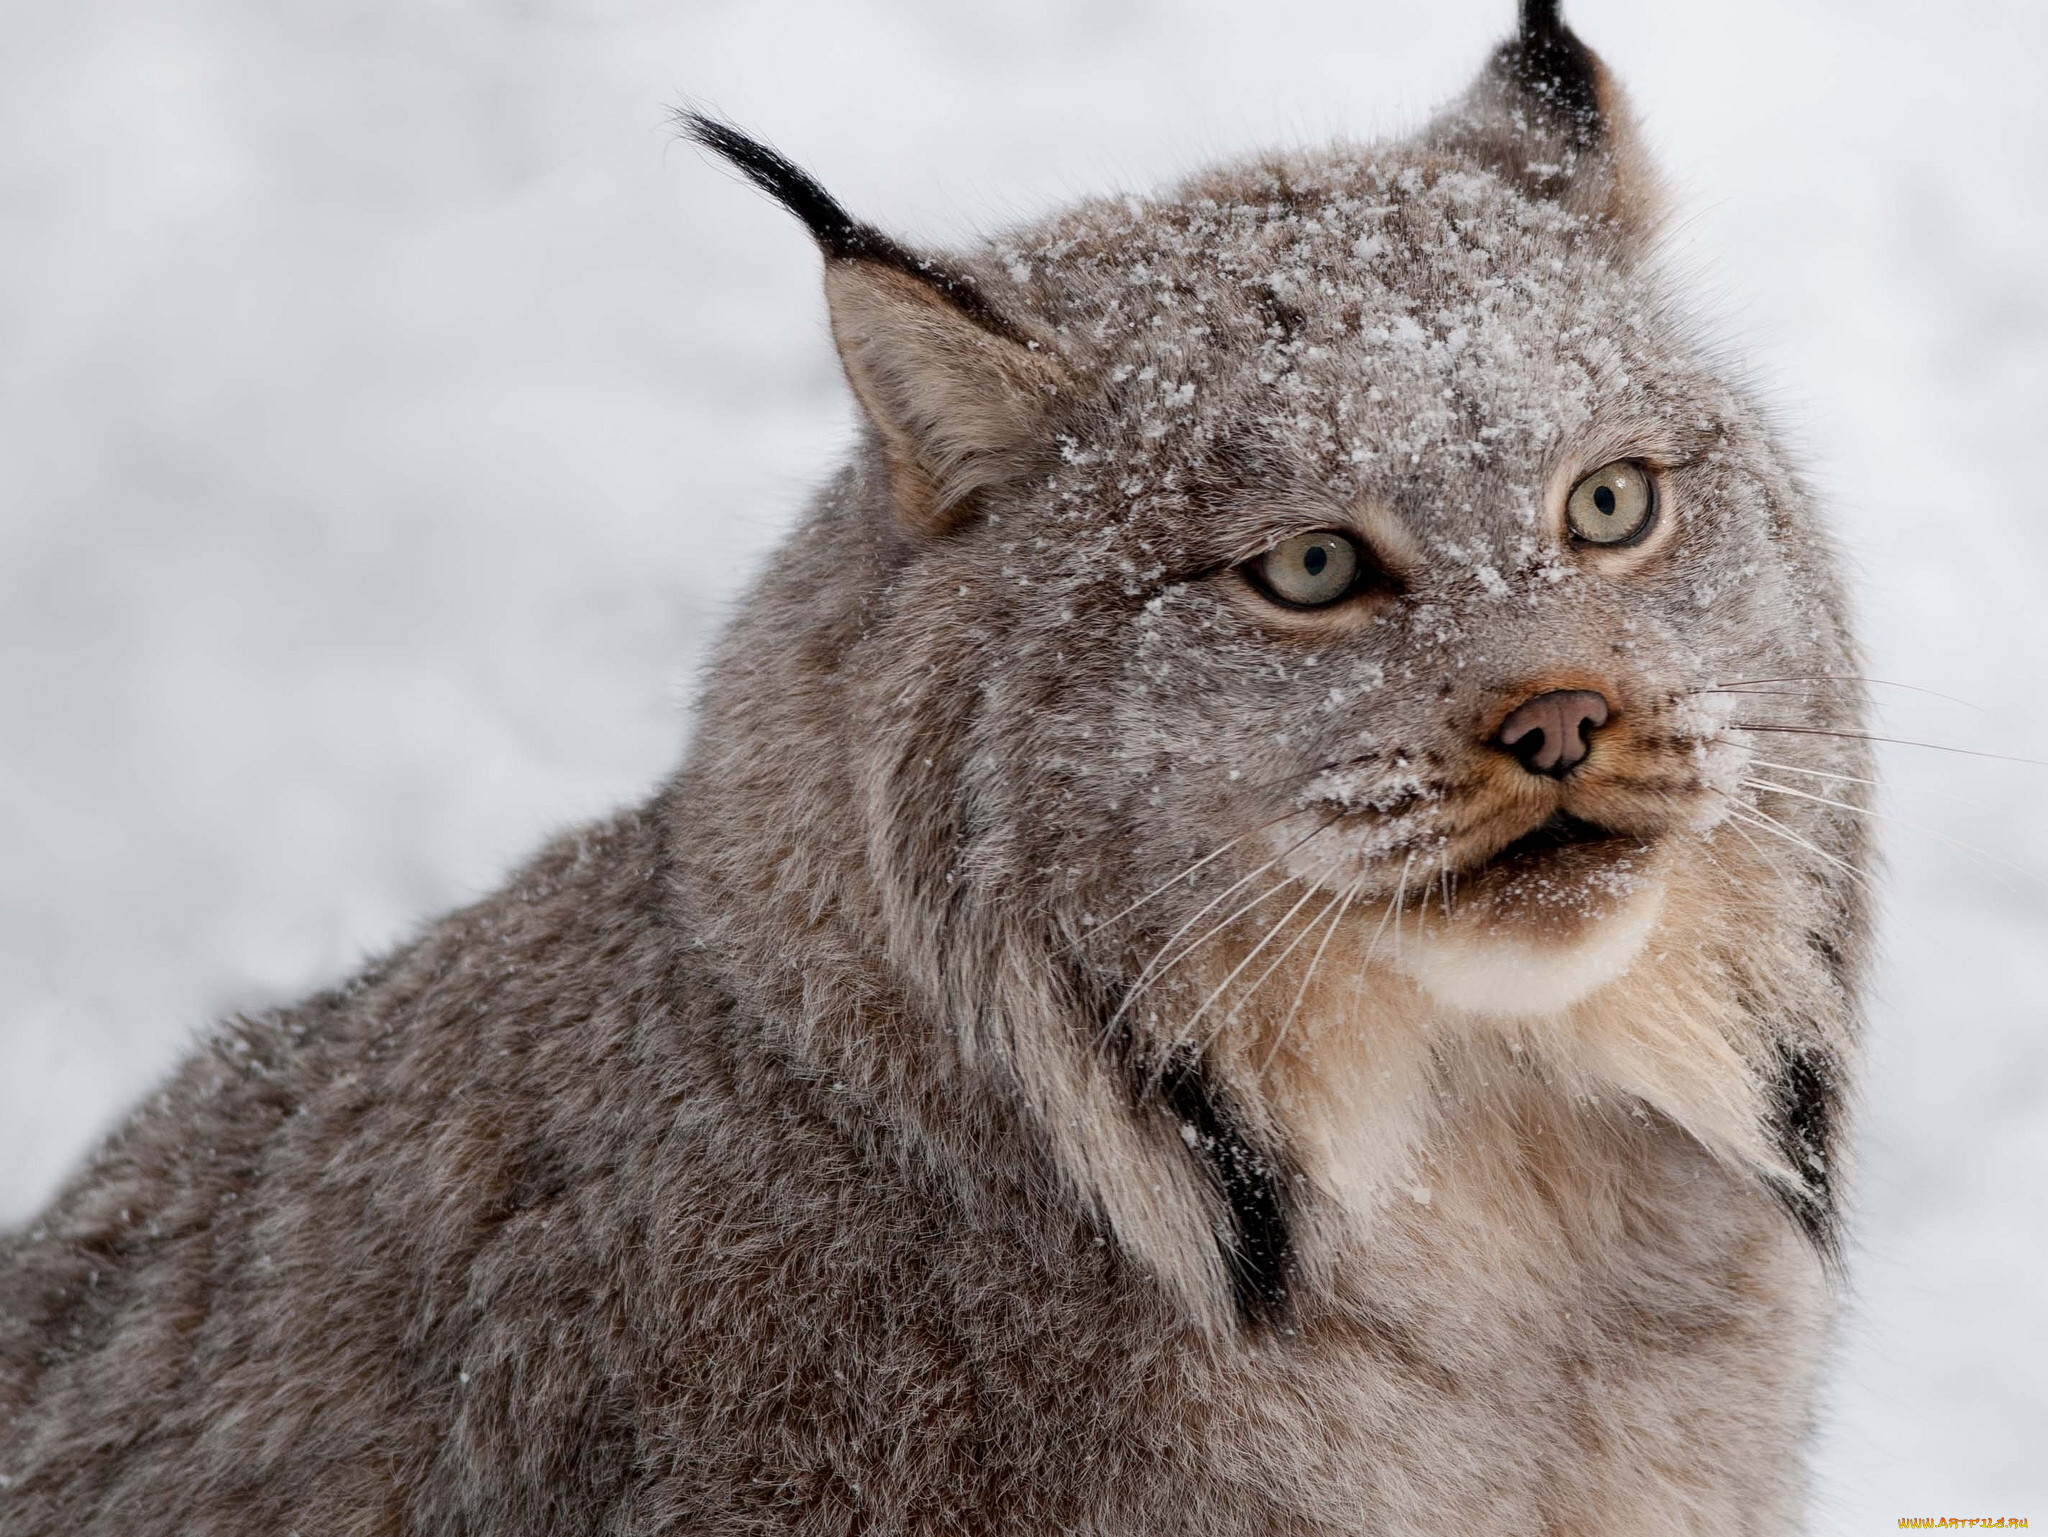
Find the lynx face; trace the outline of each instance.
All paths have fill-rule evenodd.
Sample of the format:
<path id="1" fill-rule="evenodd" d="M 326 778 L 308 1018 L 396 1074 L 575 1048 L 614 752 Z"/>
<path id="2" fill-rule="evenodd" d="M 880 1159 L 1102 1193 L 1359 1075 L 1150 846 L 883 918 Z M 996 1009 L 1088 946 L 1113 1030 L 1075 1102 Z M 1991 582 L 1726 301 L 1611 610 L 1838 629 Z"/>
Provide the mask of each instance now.
<path id="1" fill-rule="evenodd" d="M 1054 470 L 993 520 L 957 535 L 960 564 L 984 578 L 919 597 L 1031 641 L 987 655 L 1004 693 L 1029 671 L 1034 706 L 1003 725 L 1003 759 L 1072 766 L 1033 785 L 1060 797 L 1013 811 L 1044 865 L 1093 873 L 1089 915 L 1106 919 L 1214 850 L 1243 839 L 1189 898 L 1263 867 L 1230 905 L 1279 889 L 1304 917 L 1346 900 L 1376 924 L 1399 902 L 1424 940 L 1403 957 L 1445 1001 L 1531 1014 L 1569 1004 L 1623 968 L 1649 933 L 1672 865 L 1707 858 L 1748 754 L 1728 732 L 1726 682 L 1842 670 L 1810 621 L 1815 599 L 1786 478 L 1753 416 L 1711 372 L 1641 270 L 1607 249 L 1589 220 L 1474 172 L 1410 157 L 1360 155 L 1262 166 L 1197 183 L 1157 207 L 1092 209 L 1002 253 L 1019 286 L 990 293 L 1038 318 L 1088 383 Z M 1573 530 L 1566 509 L 1574 487 L 1615 461 L 1641 466 L 1654 506 L 1630 543 L 1596 544 Z M 1532 768 L 1526 730 L 1511 746 L 1502 727 L 1527 700 L 1581 690 L 1599 717 L 1558 722 L 1584 761 Z M 1262 575 L 1277 554 L 1311 582 L 1290 542 L 1317 534 L 1353 572 L 1325 602 L 1294 603 Z M 1492 949 L 1530 969 L 1506 990 L 1461 973 Z M 1101 870 L 1105 834 L 1128 859 Z"/>

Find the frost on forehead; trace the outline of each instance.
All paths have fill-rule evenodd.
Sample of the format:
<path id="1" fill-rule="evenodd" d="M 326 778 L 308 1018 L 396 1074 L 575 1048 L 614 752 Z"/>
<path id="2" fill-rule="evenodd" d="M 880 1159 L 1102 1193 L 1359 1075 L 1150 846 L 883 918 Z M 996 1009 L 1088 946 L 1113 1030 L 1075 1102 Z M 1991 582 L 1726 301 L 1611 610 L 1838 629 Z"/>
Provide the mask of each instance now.
<path id="1" fill-rule="evenodd" d="M 1429 462 L 1435 469 L 1532 460 L 1583 423 L 1600 401 L 1635 387 L 1629 368 L 1664 332 L 1655 299 L 1639 276 L 1614 264 L 1589 220 L 1441 157 L 1341 154 L 1269 160 L 1203 175 L 1162 198 L 1095 202 L 998 244 L 993 271 L 1102 384 L 1112 404 L 1105 443 L 1074 445 L 1067 456 L 1111 450 L 1128 480 L 1152 484 L 1190 471 L 1221 443 L 1254 433 L 1337 495 Z"/>

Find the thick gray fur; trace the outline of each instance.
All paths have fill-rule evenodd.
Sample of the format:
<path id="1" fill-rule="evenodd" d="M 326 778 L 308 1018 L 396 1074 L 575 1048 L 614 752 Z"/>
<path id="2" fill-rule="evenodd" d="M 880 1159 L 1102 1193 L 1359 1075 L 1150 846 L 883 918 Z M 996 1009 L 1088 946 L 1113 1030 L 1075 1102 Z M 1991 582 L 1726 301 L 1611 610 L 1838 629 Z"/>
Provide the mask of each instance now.
<path id="1" fill-rule="evenodd" d="M 646 805 L 554 843 L 504 887 L 329 994 L 220 1029 L 0 1254 L 0 1529 L 7 1537 L 651 1533 L 1758 1534 L 1797 1530 L 1815 1369 L 1825 1343 L 1867 915 L 1862 790 L 1861 698 L 1832 549 L 1763 415 L 1692 325 L 1654 258 L 1657 199 L 1618 91 L 1544 4 L 1545 44 L 1504 48 L 1468 96 L 1413 138 L 1225 166 L 1156 197 L 1089 202 L 932 265 L 827 251 L 834 333 L 874 430 L 757 583 L 711 664 L 689 761 Z M 1547 797 L 1642 842 L 1619 897 L 1472 919 L 1485 853 L 1549 814 Z M 1290 530 L 1344 526 L 1385 557 L 1387 581 L 1332 619 L 1274 611 L 1237 571 Z M 1619 712 L 1576 789 L 1533 778 L 1484 744 L 1485 723 L 1531 688 L 1600 685 Z M 1557 522 L 1571 476 L 1621 456 L 1660 466 L 1659 543 L 1588 551 Z"/>

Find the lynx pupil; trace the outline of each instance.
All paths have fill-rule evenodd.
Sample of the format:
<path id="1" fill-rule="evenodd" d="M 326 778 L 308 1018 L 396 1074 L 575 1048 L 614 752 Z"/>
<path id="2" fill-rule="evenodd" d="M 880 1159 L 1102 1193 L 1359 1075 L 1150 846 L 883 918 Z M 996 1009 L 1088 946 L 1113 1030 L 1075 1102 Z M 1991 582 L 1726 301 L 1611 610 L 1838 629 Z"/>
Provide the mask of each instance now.
<path id="1" fill-rule="evenodd" d="M 1310 576 L 1320 576 L 1328 563 L 1328 553 L 1322 546 L 1312 546 L 1304 554 L 1303 565 Z"/>
<path id="2" fill-rule="evenodd" d="M 1603 485 L 1594 490 L 1593 498 L 1596 509 L 1603 515 L 1612 515 L 1615 509 L 1616 501 L 1614 493 L 1610 487 Z"/>

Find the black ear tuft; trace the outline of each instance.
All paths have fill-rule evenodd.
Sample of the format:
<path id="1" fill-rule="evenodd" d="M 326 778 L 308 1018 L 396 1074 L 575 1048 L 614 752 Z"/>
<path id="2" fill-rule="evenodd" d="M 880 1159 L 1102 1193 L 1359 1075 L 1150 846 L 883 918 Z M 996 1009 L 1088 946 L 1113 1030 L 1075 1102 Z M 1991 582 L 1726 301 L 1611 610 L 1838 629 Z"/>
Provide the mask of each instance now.
<path id="1" fill-rule="evenodd" d="M 733 126 L 694 110 L 683 110 L 676 116 L 685 137 L 722 157 L 801 220 L 828 260 L 870 262 L 902 273 L 930 287 L 987 330 L 1011 340 L 1022 340 L 1013 326 L 982 298 L 970 279 L 949 272 L 931 260 L 917 256 L 885 233 L 854 218 L 815 178 L 774 149 L 746 135 Z"/>
<path id="2" fill-rule="evenodd" d="M 1590 149 L 1599 145 L 1605 132 L 1599 95 L 1599 65 L 1594 55 L 1563 21 L 1559 0 L 1521 0 L 1519 33 L 1498 54 L 1498 65 L 1527 95 L 1546 105 L 1577 148 Z"/>
<path id="3" fill-rule="evenodd" d="M 852 217 L 812 176 L 772 148 L 706 114 L 692 110 L 677 115 L 684 136 L 719 155 L 802 220 L 825 256 L 824 287 L 834 340 L 851 387 L 876 433 L 894 512 L 902 524 L 922 535 L 940 537 L 955 527 L 972 498 L 1036 473 L 1047 447 L 1046 415 L 1068 379 L 1061 359 L 986 301 L 972 276 L 912 251 L 878 229 Z"/>
<path id="4" fill-rule="evenodd" d="M 692 109 L 677 114 L 684 136 L 726 159 L 753 183 L 798 217 L 828 256 L 849 259 L 869 258 L 877 245 L 889 247 L 895 244 L 877 231 L 854 220 L 815 178 L 772 148 L 748 136 L 732 126 Z"/>

